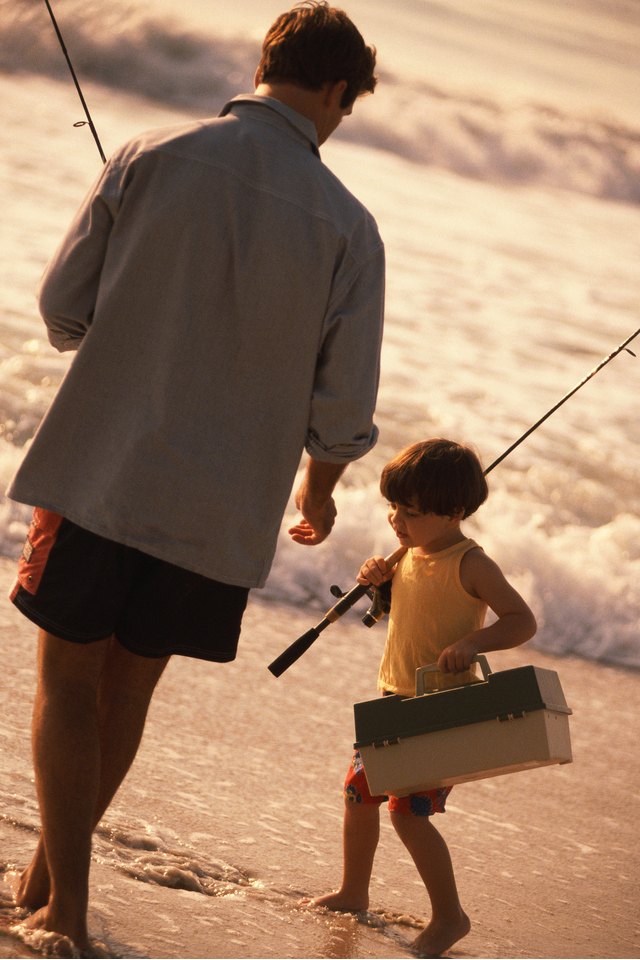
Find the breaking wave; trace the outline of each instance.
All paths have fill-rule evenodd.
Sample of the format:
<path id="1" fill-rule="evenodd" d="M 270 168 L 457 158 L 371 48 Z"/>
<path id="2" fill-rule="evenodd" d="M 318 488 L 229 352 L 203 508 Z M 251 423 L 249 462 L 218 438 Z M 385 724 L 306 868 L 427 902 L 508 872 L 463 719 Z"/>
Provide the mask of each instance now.
<path id="1" fill-rule="evenodd" d="M 364 107 L 340 128 L 339 136 L 398 154 L 412 161 L 449 170 L 461 176 L 496 183 L 540 185 L 633 204 L 640 203 L 640 130 L 606 118 L 565 113 L 544 103 L 504 104 L 469 93 L 452 93 L 431 84 L 407 83 L 383 72 L 376 96 L 375 109 Z M 182 28 L 176 21 L 150 16 L 134 6 L 120 3 L 101 4 L 92 0 L 60 0 L 55 10 L 78 77 L 201 115 L 216 113 L 225 99 L 250 88 L 259 51 L 256 44 L 247 40 L 194 33 Z M 31 72 L 65 80 L 70 75 L 45 7 L 30 0 L 0 0 L 1 47 L 0 70 L 11 73 Z"/>

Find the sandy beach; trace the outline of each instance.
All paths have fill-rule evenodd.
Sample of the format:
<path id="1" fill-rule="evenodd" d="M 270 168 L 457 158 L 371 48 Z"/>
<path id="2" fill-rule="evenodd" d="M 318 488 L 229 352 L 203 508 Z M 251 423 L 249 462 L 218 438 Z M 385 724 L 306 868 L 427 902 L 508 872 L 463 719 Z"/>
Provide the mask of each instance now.
<path id="1" fill-rule="evenodd" d="M 143 745 L 132 772 L 98 832 L 94 848 L 90 929 L 114 957 L 411 957 L 410 942 L 429 914 L 422 886 L 385 816 L 374 874 L 370 914 L 356 917 L 318 913 L 298 906 L 301 896 L 321 894 L 338 884 L 340 867 L 341 782 L 352 739 L 352 703 L 375 696 L 375 667 L 385 628 L 367 632 L 353 611 L 321 637 L 303 659 L 277 680 L 265 669 L 274 656 L 318 619 L 316 614 L 253 601 L 247 614 L 238 661 L 222 668 L 180 659 L 171 662 L 153 704 Z M 450 844 L 463 902 L 473 922 L 472 932 L 449 953 L 456 958 L 630 958 L 640 956 L 637 879 L 640 867 L 634 813 L 639 797 L 638 771 L 630 756 L 637 734 L 637 673 L 570 658 L 554 658 L 527 647 L 490 657 L 493 670 L 531 663 L 558 671 L 570 707 L 574 762 L 457 786 L 437 824 Z M 34 675 L 33 628 L 5 600 L 0 609 L 3 668 L 1 675 L 3 781 L 15 792 L 1 804 L 23 814 L 0 819 L 3 869 L 24 866 L 34 843 L 37 818 L 29 756 L 29 717 Z M 0 957 L 24 957 L 36 955 L 13 937 L 1 934 Z M 0 587 L 4 597 L 11 586 L 13 564 L 0 561 Z"/>

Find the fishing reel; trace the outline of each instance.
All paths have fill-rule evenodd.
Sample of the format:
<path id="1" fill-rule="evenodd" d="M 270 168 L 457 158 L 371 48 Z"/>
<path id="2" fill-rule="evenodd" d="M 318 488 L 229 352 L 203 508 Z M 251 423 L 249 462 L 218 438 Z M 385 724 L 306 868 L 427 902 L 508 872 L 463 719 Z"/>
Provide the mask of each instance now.
<path id="1" fill-rule="evenodd" d="M 370 587 L 366 589 L 366 594 L 372 602 L 369 608 L 362 618 L 364 625 L 370 628 L 380 621 L 383 617 L 389 613 L 391 602 L 391 581 L 387 581 L 379 587 Z M 337 584 L 330 587 L 330 593 L 337 598 L 341 598 L 346 595 Z"/>

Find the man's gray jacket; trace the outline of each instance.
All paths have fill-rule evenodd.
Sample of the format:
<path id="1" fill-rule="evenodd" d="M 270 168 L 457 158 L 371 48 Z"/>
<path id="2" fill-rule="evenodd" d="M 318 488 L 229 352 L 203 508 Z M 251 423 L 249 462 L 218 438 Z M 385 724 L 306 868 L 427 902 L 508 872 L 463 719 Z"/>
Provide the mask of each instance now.
<path id="1" fill-rule="evenodd" d="M 40 307 L 53 345 L 61 351 L 80 348 L 8 492 L 15 500 L 52 509 L 89 530 L 223 582 L 252 587 L 264 584 L 272 561 L 279 528 L 304 447 L 317 460 L 340 463 L 360 458 L 376 441 L 373 417 L 378 380 L 383 308 L 384 250 L 373 218 L 320 161 L 314 124 L 278 101 L 253 95 L 235 98 L 218 118 L 144 135 L 126 144 L 111 158 L 48 267 L 40 289 Z"/>

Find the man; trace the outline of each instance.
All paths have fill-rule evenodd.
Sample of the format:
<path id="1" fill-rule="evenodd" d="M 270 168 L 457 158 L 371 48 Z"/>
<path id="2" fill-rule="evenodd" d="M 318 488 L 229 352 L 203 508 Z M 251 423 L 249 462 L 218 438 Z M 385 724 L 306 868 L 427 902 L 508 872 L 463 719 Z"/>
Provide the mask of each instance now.
<path id="1" fill-rule="evenodd" d="M 318 149 L 364 93 L 374 91 L 375 54 L 343 12 L 312 1 L 282 15 L 266 35 L 254 94 L 231 100 L 218 118 L 141 136 L 115 152 L 75 219 L 43 278 L 39 302 L 52 344 L 60 350 L 80 349 L 8 493 L 16 500 L 37 506 L 11 599 L 40 628 L 38 679 L 33 722 L 34 761 L 42 827 L 39 845 L 21 880 L 17 903 L 34 912 L 30 924 L 68 936 L 82 950 L 85 946 L 91 835 L 135 758 L 153 689 L 172 653 L 221 662 L 234 659 L 248 590 L 266 582 L 280 524 L 303 449 L 310 455 L 295 502 L 303 517 L 290 533 L 299 544 L 316 545 L 329 535 L 336 513 L 332 492 L 347 463 L 367 453 L 377 438 L 372 420 L 377 386 L 383 298 L 383 248 L 373 219 L 321 163 Z"/>

